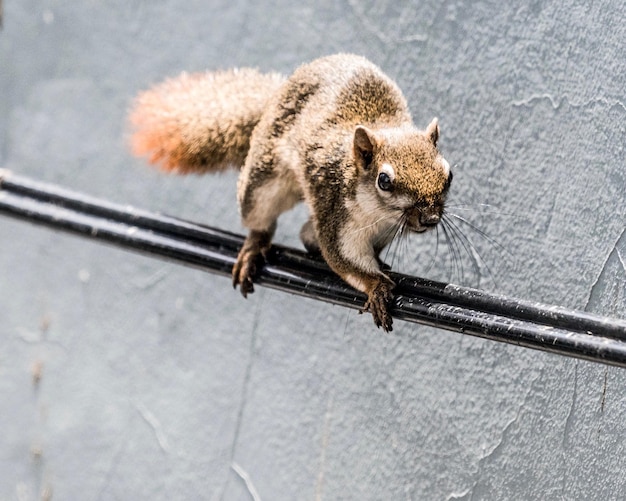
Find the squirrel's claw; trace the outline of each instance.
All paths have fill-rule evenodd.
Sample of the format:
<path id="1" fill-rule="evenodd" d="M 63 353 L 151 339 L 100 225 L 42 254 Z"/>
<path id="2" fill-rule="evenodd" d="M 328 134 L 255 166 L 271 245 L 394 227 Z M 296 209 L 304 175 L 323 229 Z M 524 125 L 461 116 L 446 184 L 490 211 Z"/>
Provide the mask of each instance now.
<path id="1" fill-rule="evenodd" d="M 233 278 L 233 287 L 236 288 L 239 284 L 241 294 L 245 298 L 247 298 L 247 295 L 254 292 L 254 286 L 252 281 L 250 277 L 246 276 L 242 278 Z"/>

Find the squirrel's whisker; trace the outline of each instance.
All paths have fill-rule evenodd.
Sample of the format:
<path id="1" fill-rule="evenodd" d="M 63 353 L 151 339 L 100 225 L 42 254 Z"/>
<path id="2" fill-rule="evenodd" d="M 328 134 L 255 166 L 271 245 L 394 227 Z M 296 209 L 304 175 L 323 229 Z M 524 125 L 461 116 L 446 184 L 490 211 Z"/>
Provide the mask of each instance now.
<path id="1" fill-rule="evenodd" d="M 444 236 L 451 253 L 453 268 L 453 276 L 457 277 L 459 281 L 464 281 L 464 275 L 463 264 L 458 243 L 455 239 L 448 221 L 442 218 L 441 225 Z"/>
<path id="2" fill-rule="evenodd" d="M 512 253 L 503 245 L 494 238 L 489 235 L 484 231 L 479 228 L 473 223 L 467 219 L 457 214 L 453 213 L 447 213 L 447 215 L 456 219 L 470 228 L 480 236 L 487 241 L 505 253 L 509 258 L 513 258 Z"/>
<path id="3" fill-rule="evenodd" d="M 364 231 L 375 226 L 380 223 L 386 220 L 393 219 L 395 219 L 395 215 L 391 214 L 392 215 L 386 214 L 375 221 L 371 223 L 355 229 L 350 232 L 352 234 Z M 384 230 L 389 232 L 389 229 Z"/>
<path id="4" fill-rule="evenodd" d="M 495 282 L 495 277 L 486 261 L 483 259 L 478 250 L 472 241 L 455 222 L 448 218 L 445 219 L 470 258 L 474 269 L 479 279 L 481 274 L 481 267 L 485 269 L 489 278 Z"/>

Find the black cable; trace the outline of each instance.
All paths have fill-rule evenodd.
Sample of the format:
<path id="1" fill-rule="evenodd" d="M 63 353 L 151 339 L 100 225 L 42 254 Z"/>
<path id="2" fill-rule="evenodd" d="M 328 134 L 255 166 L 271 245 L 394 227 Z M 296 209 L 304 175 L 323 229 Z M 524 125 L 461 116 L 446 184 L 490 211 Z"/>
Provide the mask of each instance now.
<path id="1" fill-rule="evenodd" d="M 392 273 L 392 277 L 397 285 L 392 313 L 395 318 L 429 325 L 485 338 L 618 366 L 626 367 L 626 320 L 606 318 L 583 312 L 495 295 L 479 290 Z M 12 174 L 7 171 L 0 171 L 0 212 L 10 216 L 103 241 L 219 274 L 229 276 L 244 237 L 239 235 L 126 206 L 121 206 Z M 266 265 L 260 270 L 257 283 L 272 288 L 356 309 L 362 308 L 365 296 L 347 285 L 328 268 L 325 263 L 303 252 L 279 246 L 273 246 Z"/>

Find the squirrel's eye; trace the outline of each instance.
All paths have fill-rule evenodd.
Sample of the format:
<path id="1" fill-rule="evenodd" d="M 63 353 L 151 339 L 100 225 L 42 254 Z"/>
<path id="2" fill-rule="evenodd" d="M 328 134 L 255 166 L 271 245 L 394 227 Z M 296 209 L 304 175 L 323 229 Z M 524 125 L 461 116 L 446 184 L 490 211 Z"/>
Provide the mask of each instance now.
<path id="1" fill-rule="evenodd" d="M 453 178 L 453 174 L 451 170 L 450 172 L 449 170 L 448 177 L 444 186 L 444 191 L 448 190 L 451 184 Z"/>
<path id="2" fill-rule="evenodd" d="M 386 191 L 390 191 L 392 188 L 392 182 L 388 174 L 384 172 L 381 172 L 378 177 L 378 185 L 381 190 Z"/>

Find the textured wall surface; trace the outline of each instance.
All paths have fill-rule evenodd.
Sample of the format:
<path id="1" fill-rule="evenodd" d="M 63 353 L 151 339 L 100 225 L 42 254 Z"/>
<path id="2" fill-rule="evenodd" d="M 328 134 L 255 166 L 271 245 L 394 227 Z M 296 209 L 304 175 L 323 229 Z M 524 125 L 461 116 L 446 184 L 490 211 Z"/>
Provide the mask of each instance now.
<path id="1" fill-rule="evenodd" d="M 626 371 L 399 322 L 391 336 L 374 329 L 369 316 L 263 289 L 244 302 L 228 280 L 0 217 L 0 500 L 69 499 L 253 499 L 232 464 L 245 471 L 262 500 L 325 499 L 464 499 L 622 499 L 626 488 Z M 419 126 L 438 115 L 442 129 L 441 148 L 455 169 L 452 208 L 490 236 L 463 227 L 484 261 L 474 265 L 465 250 L 461 262 L 430 234 L 393 251 L 396 270 L 613 316 L 626 316 L 626 153 L 626 29 L 621 2 L 538 1 L 518 6 L 494 0 L 468 5 L 461 2 L 323 1 L 309 5 L 283 0 L 264 2 L 175 0 L 87 2 L 21 0 L 5 3 L 4 26 L 0 34 L 0 167 L 112 200 L 241 232 L 235 205 L 236 173 L 210 177 L 164 177 L 127 154 L 124 116 L 134 93 L 177 72 L 247 65 L 289 73 L 302 62 L 333 52 L 350 51 L 370 57 L 401 85 Z M 305 212 L 300 208 L 281 218 L 277 240 L 294 246 Z"/>

